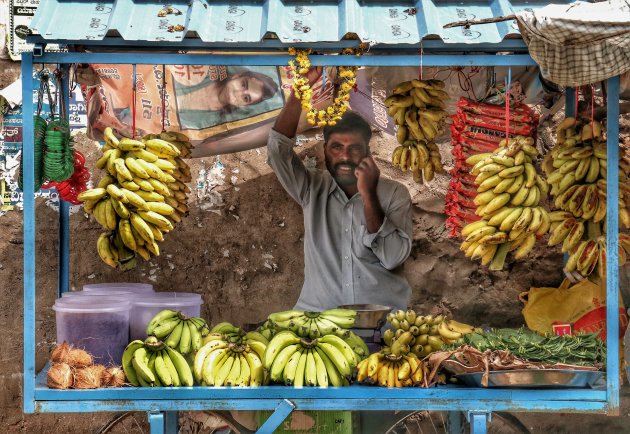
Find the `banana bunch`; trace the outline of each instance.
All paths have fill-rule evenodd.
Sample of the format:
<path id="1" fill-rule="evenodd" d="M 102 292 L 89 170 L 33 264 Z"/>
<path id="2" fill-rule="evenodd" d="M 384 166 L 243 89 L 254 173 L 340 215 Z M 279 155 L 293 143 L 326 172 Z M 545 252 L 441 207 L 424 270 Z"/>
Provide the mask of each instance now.
<path id="1" fill-rule="evenodd" d="M 132 385 L 145 387 L 168 386 L 193 386 L 193 376 L 189 365 L 184 356 L 153 336 L 149 336 L 145 341 L 137 340 L 130 342 L 123 352 L 122 361 L 123 368 L 126 378 Z"/>
<path id="2" fill-rule="evenodd" d="M 273 313 L 268 316 L 268 320 L 272 323 L 277 330 L 291 330 L 299 336 L 312 339 L 331 334 L 344 334 L 346 329 L 354 328 L 356 317 L 356 311 L 347 309 L 334 308 L 321 312 L 305 312 L 297 310 L 291 310 Z"/>
<path id="3" fill-rule="evenodd" d="M 202 344 L 205 345 L 210 342 L 216 340 L 221 340 L 230 343 L 245 345 L 249 347 L 257 353 L 260 357 L 262 359 L 266 347 L 269 341 L 265 336 L 257 331 L 252 331 L 246 332 L 228 322 L 223 322 L 214 326 L 209 334 L 203 338 Z"/>
<path id="4" fill-rule="evenodd" d="M 588 277 L 595 271 L 601 282 L 605 282 L 606 270 L 606 238 L 601 236 L 596 239 L 582 240 L 578 240 L 572 248 L 568 252 L 568 259 L 565 265 L 565 270 L 570 273 L 576 271 L 583 277 Z M 630 236 L 623 234 L 619 234 L 619 246 L 618 250 L 619 260 L 619 266 L 625 265 L 627 259 L 627 255 L 630 254 Z"/>
<path id="5" fill-rule="evenodd" d="M 438 148 L 433 141 L 441 133 L 448 114 L 445 110 L 445 102 L 449 97 L 448 93 L 443 90 L 445 83 L 439 80 L 414 80 L 399 83 L 393 90 L 393 94 L 384 101 L 390 115 L 398 126 L 396 136 L 400 146 L 396 147 L 392 154 L 392 164 L 401 168 L 403 172 L 411 170 L 414 180 L 419 183 L 432 181 L 435 173 L 445 173 Z"/>
<path id="6" fill-rule="evenodd" d="M 284 330 L 275 335 L 267 347 L 264 355 L 263 364 L 268 373 L 271 381 L 297 387 L 310 386 L 328 387 L 328 385 L 337 386 L 348 385 L 356 367 L 360 360 L 351 347 L 341 338 L 333 334 L 329 334 L 316 339 L 303 338 L 288 330 Z"/>
<path id="7" fill-rule="evenodd" d="M 175 311 L 168 309 L 164 309 L 154 316 L 147 326 L 146 332 L 148 336 L 152 335 L 161 340 L 169 347 L 177 350 L 181 354 L 186 354 L 198 351 L 202 345 L 202 338 L 210 333 L 210 331 L 206 321 L 201 318 L 187 317 L 180 311 Z"/>
<path id="8" fill-rule="evenodd" d="M 372 354 L 367 358 L 360 362 L 357 368 L 357 381 L 381 386 L 391 388 L 398 387 L 423 386 L 423 379 L 425 378 L 427 368 L 424 363 L 413 353 L 403 355 L 385 354 L 382 352 Z"/>
<path id="9" fill-rule="evenodd" d="M 445 172 L 441 159 L 439 149 L 433 141 L 425 142 L 420 141 L 406 140 L 403 144 L 396 147 L 392 155 L 392 164 L 401 168 L 403 172 L 411 170 L 415 181 L 419 183 L 430 182 L 434 177 L 435 173 L 441 174 Z"/>
<path id="10" fill-rule="evenodd" d="M 472 326 L 448 319 L 443 315 L 418 315 L 414 310 L 400 310 L 388 313 L 387 320 L 392 327 L 384 332 L 383 337 L 384 342 L 383 353 L 399 356 L 412 353 L 418 357 L 424 357 L 433 352 L 441 349 L 444 344 L 450 344 L 459 342 L 465 334 L 473 333 L 477 330 Z"/>
<path id="11" fill-rule="evenodd" d="M 138 254 L 148 261 L 152 255 L 159 256 L 158 241 L 164 241 L 164 234 L 173 230 L 174 226 L 188 213 L 187 194 L 191 191 L 185 183 L 191 180 L 190 168 L 182 159 L 182 155 L 190 155 L 191 146 L 186 136 L 176 132 L 165 132 L 158 135 L 149 135 L 139 140 L 124 137 L 119 139 L 115 136 L 110 128 L 106 128 L 104 134 L 106 143 L 103 148 L 103 155 L 95 165 L 106 172 L 95 188 L 84 191 L 78 195 L 86 212 L 93 215 L 97 222 L 107 230 L 97 241 L 97 250 L 103 262 L 114 268 L 129 261 Z"/>
<path id="12" fill-rule="evenodd" d="M 267 383 L 262 361 L 266 346 L 260 342 L 256 341 L 263 346 L 253 346 L 246 343 L 235 343 L 225 339 L 219 334 L 209 334 L 214 338 L 206 342 L 196 354 L 193 363 L 193 375 L 198 384 L 210 386 L 259 386 Z"/>
<path id="13" fill-rule="evenodd" d="M 439 80 L 413 80 L 399 83 L 393 90 L 393 94 L 384 100 L 384 104 L 388 109 L 389 114 L 398 126 L 396 135 L 399 143 L 404 144 L 406 140 L 411 140 L 428 142 L 432 141 L 441 133 L 445 120 L 448 116 L 445 101 L 451 97 L 444 91 L 445 83 Z"/>
<path id="14" fill-rule="evenodd" d="M 555 197 L 554 204 L 557 209 L 569 212 L 575 217 L 597 222 L 604 221 L 606 214 L 607 145 L 602 135 L 602 127 L 597 121 L 584 123 L 571 117 L 561 121 L 556 130 L 556 144 L 546 159 L 544 166 L 547 176 L 547 181 L 551 187 L 551 194 Z M 630 187 L 628 183 L 630 171 L 630 162 L 620 149 L 619 176 L 619 219 L 623 227 L 630 228 L 630 213 L 628 209 L 630 202 Z"/>
<path id="15" fill-rule="evenodd" d="M 549 231 L 551 223 L 547 210 L 538 205 L 542 196 L 548 194 L 548 185 L 536 171 L 533 161 L 539 154 L 534 145 L 534 139 L 530 137 L 518 136 L 513 139 L 500 141 L 498 148 L 491 153 L 478 154 L 468 158 L 467 163 L 473 166 L 471 173 L 476 176 L 475 182 L 478 186 L 474 202 L 477 206 L 476 214 L 483 218 L 465 226 L 460 232 L 464 240 L 460 247 L 467 257 L 481 260 L 482 265 L 489 266 L 491 270 L 502 270 L 508 252 L 515 251 L 515 259 L 522 259 L 533 249 L 537 236 L 541 236 Z"/>

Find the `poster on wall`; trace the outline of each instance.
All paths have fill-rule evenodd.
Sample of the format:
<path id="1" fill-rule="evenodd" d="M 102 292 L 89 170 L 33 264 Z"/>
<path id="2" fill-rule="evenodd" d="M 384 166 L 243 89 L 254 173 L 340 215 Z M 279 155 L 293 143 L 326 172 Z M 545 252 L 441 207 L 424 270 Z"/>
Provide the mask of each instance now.
<path id="1" fill-rule="evenodd" d="M 138 65 L 134 74 L 132 65 L 105 65 L 93 64 L 89 73 L 83 72 L 79 75 L 90 79 L 82 81 L 87 103 L 88 117 L 88 135 L 95 140 L 102 140 L 102 133 L 105 127 L 110 126 L 121 135 L 130 136 L 135 122 L 136 132 L 140 135 L 158 132 L 171 129 L 181 131 L 188 135 L 195 146 L 192 157 L 198 157 L 240 151 L 265 146 L 272 124 L 282 108 L 291 89 L 292 73 L 289 67 L 261 66 L 155 65 Z M 313 102 L 316 107 L 326 107 L 331 103 L 334 85 L 331 79 L 313 85 Z M 304 131 L 311 127 L 303 116 L 300 122 L 299 131 Z M 136 89 L 136 113 L 133 113 L 133 92 L 134 80 Z M 335 72 L 332 68 L 328 77 L 334 76 Z"/>

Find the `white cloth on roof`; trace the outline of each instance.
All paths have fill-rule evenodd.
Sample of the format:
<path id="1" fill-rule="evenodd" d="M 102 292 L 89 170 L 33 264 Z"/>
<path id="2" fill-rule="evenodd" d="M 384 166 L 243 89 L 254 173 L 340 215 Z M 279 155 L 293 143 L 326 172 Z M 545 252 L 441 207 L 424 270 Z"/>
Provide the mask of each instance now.
<path id="1" fill-rule="evenodd" d="M 533 11 L 524 11 L 516 15 L 519 29 L 533 59 L 539 64 L 543 77 L 559 85 L 574 87 L 604 80 L 630 70 L 630 0 L 610 0 L 605 2 L 591 3 L 580 1 L 566 5 L 549 5 Z"/>

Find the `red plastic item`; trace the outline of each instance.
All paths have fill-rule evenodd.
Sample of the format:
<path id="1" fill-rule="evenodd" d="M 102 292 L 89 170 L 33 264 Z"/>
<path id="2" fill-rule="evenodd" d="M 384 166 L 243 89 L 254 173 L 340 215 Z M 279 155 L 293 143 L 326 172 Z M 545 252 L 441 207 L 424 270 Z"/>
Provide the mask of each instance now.
<path id="1" fill-rule="evenodd" d="M 75 205 L 80 205 L 82 202 L 77 199 L 77 195 L 87 189 L 87 183 L 90 178 L 90 173 L 88 169 L 84 167 L 85 159 L 84 155 L 81 152 L 74 150 L 74 171 L 72 176 L 68 180 L 60 182 L 46 182 L 41 188 L 56 188 L 61 199 Z"/>

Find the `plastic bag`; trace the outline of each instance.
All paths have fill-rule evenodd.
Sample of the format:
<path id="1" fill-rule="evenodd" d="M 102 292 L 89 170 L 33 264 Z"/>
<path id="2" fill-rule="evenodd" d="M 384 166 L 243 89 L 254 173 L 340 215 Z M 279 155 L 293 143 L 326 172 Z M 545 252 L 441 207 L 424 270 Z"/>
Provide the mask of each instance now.
<path id="1" fill-rule="evenodd" d="M 551 333 L 553 322 L 571 323 L 573 327 L 573 332 L 596 332 L 601 340 L 606 340 L 606 292 L 605 288 L 586 279 L 572 285 L 566 278 L 558 288 L 550 288 L 546 287 L 538 288 L 534 287 L 527 291 L 520 294 L 519 298 L 525 305 L 522 311 L 528 328 L 540 333 Z M 619 335 L 622 339 L 628 323 L 628 319 L 621 297 L 619 297 Z"/>

